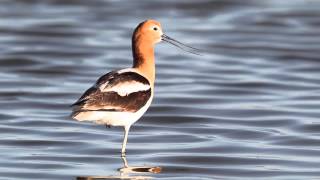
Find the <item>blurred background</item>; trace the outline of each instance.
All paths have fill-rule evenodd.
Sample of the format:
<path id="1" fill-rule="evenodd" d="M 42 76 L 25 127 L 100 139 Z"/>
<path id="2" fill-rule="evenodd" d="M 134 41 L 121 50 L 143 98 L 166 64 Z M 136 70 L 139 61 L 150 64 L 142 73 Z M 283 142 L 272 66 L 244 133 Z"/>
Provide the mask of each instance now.
<path id="1" fill-rule="evenodd" d="M 122 174 L 117 170 L 123 166 L 119 153 L 122 141 L 122 128 L 107 129 L 103 126 L 73 121 L 68 117 L 71 111 L 69 107 L 99 76 L 112 70 L 132 66 L 131 35 L 137 24 L 146 19 L 155 19 L 161 22 L 165 34 L 205 51 L 203 56 L 188 54 L 168 44 L 162 43 L 156 46 L 157 76 L 155 98 L 150 109 L 131 129 L 127 149 L 127 158 L 129 165 L 159 166 L 163 170 L 159 173 L 138 173 L 141 178 L 194 180 L 207 179 L 318 179 L 320 175 L 320 37 L 320 0 L 292 0 L 288 1 L 270 0 L 205 0 L 189 1 L 149 0 L 136 1 L 122 0 L 0 0 L 0 179 L 75 179 L 79 176 L 104 176 L 115 179 Z"/>

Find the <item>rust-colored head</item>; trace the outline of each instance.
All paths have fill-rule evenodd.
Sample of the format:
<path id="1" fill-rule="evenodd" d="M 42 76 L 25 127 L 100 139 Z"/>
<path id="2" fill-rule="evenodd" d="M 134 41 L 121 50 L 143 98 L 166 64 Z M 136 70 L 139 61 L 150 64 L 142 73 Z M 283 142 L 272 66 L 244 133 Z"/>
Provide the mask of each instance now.
<path id="1" fill-rule="evenodd" d="M 153 84 L 155 76 L 154 47 L 155 44 L 164 41 L 168 43 L 178 47 L 183 50 L 194 54 L 198 54 L 197 52 L 198 50 L 190 46 L 184 44 L 164 34 L 161 27 L 160 23 L 154 20 L 146 20 L 138 25 L 135 30 L 132 37 L 133 64 L 133 68 L 135 68 L 146 77 L 147 77 L 149 81 Z"/>
<path id="2" fill-rule="evenodd" d="M 147 43 L 153 45 L 161 41 L 162 36 L 163 34 L 162 30 L 161 25 L 160 23 L 154 20 L 146 20 L 138 25 L 135 30 L 132 37 L 133 42 L 140 43 Z"/>

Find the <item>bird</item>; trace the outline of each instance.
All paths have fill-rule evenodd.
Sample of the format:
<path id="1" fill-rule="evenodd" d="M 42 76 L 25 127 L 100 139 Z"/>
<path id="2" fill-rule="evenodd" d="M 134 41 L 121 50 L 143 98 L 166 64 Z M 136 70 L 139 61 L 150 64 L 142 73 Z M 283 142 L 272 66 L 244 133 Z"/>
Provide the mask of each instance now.
<path id="1" fill-rule="evenodd" d="M 135 29 L 132 35 L 132 44 L 133 66 L 130 68 L 121 69 L 112 71 L 98 78 L 94 85 L 84 92 L 82 96 L 77 101 L 71 105 L 72 109 L 71 118 L 80 121 L 87 121 L 104 125 L 108 127 L 115 126 L 119 126 L 124 128 L 124 136 L 121 151 L 122 156 L 126 156 L 126 148 L 128 136 L 130 128 L 147 110 L 151 104 L 154 94 L 155 72 L 155 60 L 154 49 L 155 45 L 162 41 L 169 43 L 185 51 L 199 55 L 199 49 L 194 48 L 172 38 L 163 33 L 161 25 L 158 21 L 149 19 L 140 23 Z"/>

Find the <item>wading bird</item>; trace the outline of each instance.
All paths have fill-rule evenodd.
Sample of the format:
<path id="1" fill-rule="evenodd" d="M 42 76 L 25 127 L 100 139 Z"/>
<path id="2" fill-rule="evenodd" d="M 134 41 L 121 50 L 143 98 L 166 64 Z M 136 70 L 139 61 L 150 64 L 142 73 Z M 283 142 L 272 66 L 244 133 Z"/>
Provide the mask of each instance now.
<path id="1" fill-rule="evenodd" d="M 197 54 L 197 49 L 191 47 L 171 38 L 163 33 L 160 23 L 154 20 L 146 20 L 138 25 L 134 31 L 132 37 L 133 66 L 134 67 L 110 72 L 100 77 L 93 86 L 86 91 L 73 105 L 72 103 L 73 110 L 71 117 L 76 120 L 81 121 L 89 121 L 108 126 L 120 126 L 124 127 L 124 136 L 121 153 L 125 156 L 126 147 L 129 130 L 132 124 L 136 122 L 146 111 L 149 107 L 153 98 L 154 93 L 155 71 L 154 45 L 160 42 L 164 41 L 180 48 L 190 53 Z"/>

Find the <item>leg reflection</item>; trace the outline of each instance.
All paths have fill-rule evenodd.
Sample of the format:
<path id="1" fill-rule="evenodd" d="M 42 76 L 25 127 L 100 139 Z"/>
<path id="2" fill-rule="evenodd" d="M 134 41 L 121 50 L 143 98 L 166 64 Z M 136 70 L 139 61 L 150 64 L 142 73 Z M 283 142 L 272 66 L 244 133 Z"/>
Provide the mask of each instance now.
<path id="1" fill-rule="evenodd" d="M 161 168 L 161 167 L 142 166 L 129 166 L 128 164 L 128 160 L 127 162 L 126 156 L 121 156 L 121 157 L 123 161 L 123 167 L 119 169 L 120 173 L 122 174 L 139 173 L 160 173 L 162 169 Z"/>
<path id="2" fill-rule="evenodd" d="M 119 175 L 109 176 L 79 176 L 75 179 L 80 180 L 95 180 L 112 179 L 116 180 L 117 179 L 124 179 L 137 180 L 152 179 L 153 177 L 147 175 L 158 173 L 160 173 L 162 169 L 160 168 L 162 167 L 143 166 L 129 166 L 126 156 L 121 156 L 123 163 L 123 167 L 118 169 L 119 173 Z M 138 176 L 136 175 L 139 174 Z"/>

